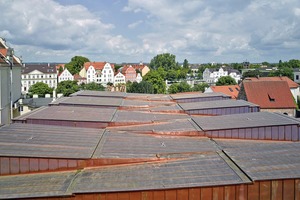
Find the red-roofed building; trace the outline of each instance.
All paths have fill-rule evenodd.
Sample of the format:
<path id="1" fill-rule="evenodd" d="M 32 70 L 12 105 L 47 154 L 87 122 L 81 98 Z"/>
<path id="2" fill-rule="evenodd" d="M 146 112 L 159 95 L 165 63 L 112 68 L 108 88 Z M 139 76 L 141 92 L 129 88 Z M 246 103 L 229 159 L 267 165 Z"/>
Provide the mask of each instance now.
<path id="1" fill-rule="evenodd" d="M 84 65 L 84 70 L 86 70 L 86 73 L 87 83 L 94 82 L 99 83 L 105 86 L 108 84 L 106 83 L 114 83 L 114 65 L 107 62 L 86 62 Z M 80 74 L 82 76 L 81 74 L 85 74 L 82 72 L 80 72 Z"/>
<path id="2" fill-rule="evenodd" d="M 123 66 L 123 67 L 119 69 L 119 73 L 120 71 L 124 76 L 125 74 L 125 78 L 126 82 L 130 81 L 131 82 L 135 82 L 136 80 L 137 74 L 135 69 L 130 65 L 127 65 Z"/>
<path id="3" fill-rule="evenodd" d="M 74 80 L 76 80 L 78 85 L 81 85 L 82 83 L 86 84 L 86 82 L 87 82 L 85 77 L 80 76 L 79 74 L 76 74 L 72 77 L 74 77 Z"/>
<path id="4" fill-rule="evenodd" d="M 300 95 L 299 85 L 295 82 L 289 78 L 285 76 L 281 76 L 283 77 L 248 77 L 244 79 L 247 81 L 285 81 L 287 82 L 291 92 L 292 93 L 295 100 L 298 98 L 296 97 Z"/>
<path id="5" fill-rule="evenodd" d="M 150 68 L 146 65 L 142 63 L 138 64 L 131 64 L 132 67 L 136 70 L 140 71 L 141 72 L 141 76 L 143 76 L 147 74 L 150 70 Z"/>
<path id="6" fill-rule="evenodd" d="M 291 116 L 295 116 L 296 105 L 289 87 L 287 81 L 253 81 L 243 80 L 240 91 L 237 99 L 241 99 L 260 105 L 261 111 L 278 112 L 290 115 Z"/>
<path id="7" fill-rule="evenodd" d="M 238 94 L 240 90 L 240 86 L 238 85 L 228 85 L 224 86 L 210 86 L 210 87 L 206 89 L 204 93 L 210 93 L 214 92 L 219 93 L 219 92 L 231 96 L 232 99 L 237 99 Z"/>

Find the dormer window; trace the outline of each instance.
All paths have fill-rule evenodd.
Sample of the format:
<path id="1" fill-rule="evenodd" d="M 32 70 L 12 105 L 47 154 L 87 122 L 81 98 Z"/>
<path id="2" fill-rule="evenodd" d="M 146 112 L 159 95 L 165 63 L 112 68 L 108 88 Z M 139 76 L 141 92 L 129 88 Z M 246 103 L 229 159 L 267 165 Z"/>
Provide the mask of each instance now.
<path id="1" fill-rule="evenodd" d="M 271 94 L 268 94 L 269 101 L 271 102 L 275 102 L 275 98 L 273 98 L 269 95 Z"/>

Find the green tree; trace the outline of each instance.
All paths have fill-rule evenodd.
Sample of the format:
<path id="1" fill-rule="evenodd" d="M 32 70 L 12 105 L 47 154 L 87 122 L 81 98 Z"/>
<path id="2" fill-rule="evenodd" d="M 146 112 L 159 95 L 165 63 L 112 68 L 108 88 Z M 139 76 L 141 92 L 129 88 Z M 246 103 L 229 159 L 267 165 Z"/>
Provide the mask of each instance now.
<path id="1" fill-rule="evenodd" d="M 269 63 L 265 61 L 266 62 L 262 62 L 262 65 L 266 66 L 270 66 L 270 63 Z"/>
<path id="2" fill-rule="evenodd" d="M 65 64 L 65 68 L 67 68 L 72 75 L 79 73 L 83 66 L 85 62 L 89 62 L 89 59 L 85 57 L 81 56 L 74 56 L 69 63 Z"/>
<path id="3" fill-rule="evenodd" d="M 64 69 L 62 68 L 64 67 L 60 66 L 58 71 L 60 72 L 58 73 L 62 73 Z"/>
<path id="4" fill-rule="evenodd" d="M 288 67 L 282 67 L 284 68 L 279 68 L 278 70 L 270 72 L 269 75 L 269 77 L 278 76 L 285 76 L 289 77 L 292 81 L 294 77 L 293 76 L 293 69 Z"/>
<path id="5" fill-rule="evenodd" d="M 179 83 L 175 83 L 170 86 L 168 90 L 168 93 L 173 94 L 183 92 L 190 92 L 191 90 L 191 86 L 186 82 L 181 82 Z"/>
<path id="6" fill-rule="evenodd" d="M 217 86 L 228 85 L 235 85 L 237 84 L 234 78 L 233 78 L 229 76 L 222 76 L 224 77 L 220 77 L 216 83 Z"/>
<path id="7" fill-rule="evenodd" d="M 95 83 L 96 82 L 90 82 L 92 83 L 82 84 L 80 88 L 83 90 L 89 90 L 100 91 L 104 91 L 105 89 L 105 87 L 103 85 Z"/>
<path id="8" fill-rule="evenodd" d="M 189 64 L 187 59 L 184 59 L 183 66 L 184 69 L 189 69 Z"/>
<path id="9" fill-rule="evenodd" d="M 261 77 L 262 75 L 262 73 L 258 70 L 252 70 L 250 71 L 244 72 L 243 74 L 243 78 L 250 77 Z"/>
<path id="10" fill-rule="evenodd" d="M 206 88 L 210 87 L 209 86 L 208 83 L 200 83 L 196 85 L 193 85 L 195 86 L 191 89 L 194 91 L 199 91 L 204 92 Z"/>
<path id="11" fill-rule="evenodd" d="M 134 82 L 127 88 L 127 92 L 130 93 L 142 93 L 153 94 L 154 90 L 152 84 L 148 82 L 144 81 L 139 82 L 141 83 Z"/>
<path id="12" fill-rule="evenodd" d="M 144 76 L 143 80 L 147 82 L 152 84 L 153 88 L 153 92 L 156 94 L 162 94 L 166 93 L 166 84 L 163 77 L 161 75 L 159 71 L 160 70 L 151 70 Z"/>
<path id="13" fill-rule="evenodd" d="M 67 80 L 68 81 L 63 81 L 59 83 L 58 83 L 56 91 L 57 93 L 61 93 L 65 96 L 69 96 L 71 94 L 76 92 L 80 89 L 77 83 L 77 81 L 73 81 Z"/>
<path id="14" fill-rule="evenodd" d="M 152 59 L 151 58 L 150 64 L 150 68 L 156 70 L 154 69 L 158 69 L 160 67 L 167 71 L 171 69 L 175 69 L 179 68 L 178 64 L 176 62 L 176 56 L 169 53 L 165 53 L 163 54 L 159 54 Z"/>
<path id="15" fill-rule="evenodd" d="M 45 97 L 45 94 L 52 94 L 53 90 L 53 88 L 51 88 L 45 83 L 42 82 L 38 82 L 36 83 L 30 87 L 28 92 L 31 97 L 35 94 L 36 94 L 40 97 Z"/>

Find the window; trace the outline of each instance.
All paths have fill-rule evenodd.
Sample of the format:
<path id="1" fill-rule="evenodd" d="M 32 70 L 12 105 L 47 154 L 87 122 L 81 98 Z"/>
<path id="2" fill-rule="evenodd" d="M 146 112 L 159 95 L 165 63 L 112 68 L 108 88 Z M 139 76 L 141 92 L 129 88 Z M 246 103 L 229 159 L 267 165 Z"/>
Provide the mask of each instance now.
<path id="1" fill-rule="evenodd" d="M 299 80 L 299 75 L 296 75 L 296 80 Z"/>
<path id="2" fill-rule="evenodd" d="M 275 98 L 271 97 L 270 93 L 269 95 L 268 93 L 269 101 L 271 102 L 275 102 Z"/>

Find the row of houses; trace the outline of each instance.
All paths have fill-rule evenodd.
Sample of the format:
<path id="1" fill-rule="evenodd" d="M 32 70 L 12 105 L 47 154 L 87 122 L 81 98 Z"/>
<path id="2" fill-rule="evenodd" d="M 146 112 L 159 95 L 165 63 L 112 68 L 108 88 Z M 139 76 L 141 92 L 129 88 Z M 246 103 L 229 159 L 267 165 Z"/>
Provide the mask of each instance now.
<path id="1" fill-rule="evenodd" d="M 67 68 L 65 68 L 63 64 L 25 64 L 22 69 L 21 84 L 22 82 L 22 93 L 25 94 L 29 91 L 30 86 L 38 82 L 42 82 L 48 84 L 48 86 L 52 88 L 56 88 L 58 83 L 62 81 L 73 80 L 78 81 L 78 84 L 94 82 L 105 86 L 110 83 L 114 85 L 123 84 L 129 81 L 132 82 L 142 82 L 142 77 L 150 71 L 149 67 L 143 63 L 137 64 L 124 65 L 116 71 L 114 64 L 107 62 L 86 62 L 83 67 L 79 74 L 72 75 Z M 60 74 L 58 71 L 61 66 L 64 68 L 63 70 Z"/>

